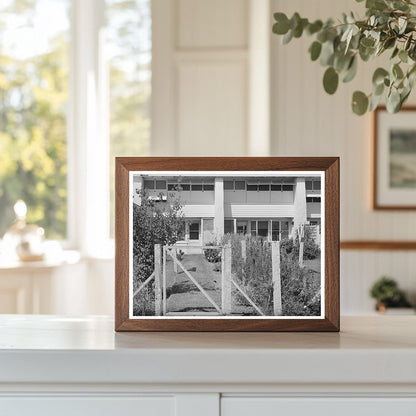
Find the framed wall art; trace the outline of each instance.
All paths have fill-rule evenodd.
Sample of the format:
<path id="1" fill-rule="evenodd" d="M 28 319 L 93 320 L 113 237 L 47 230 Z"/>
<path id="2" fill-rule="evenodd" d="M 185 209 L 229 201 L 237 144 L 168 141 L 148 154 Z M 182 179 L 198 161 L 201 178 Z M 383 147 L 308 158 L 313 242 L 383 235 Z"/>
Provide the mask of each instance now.
<path id="1" fill-rule="evenodd" d="M 374 168 L 373 177 L 373 208 L 377 210 L 411 210 L 416 209 L 416 107 L 405 107 L 399 113 L 393 114 L 388 113 L 384 107 L 380 107 L 374 113 L 373 119 L 374 127 L 373 152 L 374 158 L 373 164 Z"/>
<path id="2" fill-rule="evenodd" d="M 116 158 L 116 207 L 115 330 L 120 331 L 339 331 L 339 159 L 335 157 L 304 158 L 142 158 Z"/>

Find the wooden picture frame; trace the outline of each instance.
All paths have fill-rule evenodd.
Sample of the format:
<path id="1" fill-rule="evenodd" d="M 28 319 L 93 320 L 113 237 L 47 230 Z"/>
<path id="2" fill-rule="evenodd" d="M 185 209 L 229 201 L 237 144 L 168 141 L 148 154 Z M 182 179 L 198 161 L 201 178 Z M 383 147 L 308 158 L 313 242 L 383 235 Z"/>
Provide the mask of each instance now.
<path id="1" fill-rule="evenodd" d="M 115 331 L 339 331 L 339 157 L 247 157 L 241 158 L 219 157 L 120 157 L 116 159 L 115 210 Z M 144 266 L 136 261 L 133 267 L 133 229 L 143 225 L 137 212 L 145 212 L 146 204 L 154 206 L 172 207 L 164 195 L 171 190 L 179 195 L 182 204 L 189 189 L 190 198 L 195 187 L 195 195 L 207 188 L 207 198 L 214 191 L 214 231 L 225 233 L 227 225 L 231 227 L 234 221 L 234 229 L 226 236 L 237 235 L 252 242 L 263 241 L 264 253 L 271 253 L 271 261 L 280 265 L 280 254 L 275 256 L 273 249 L 288 239 L 290 227 L 294 243 L 302 253 L 306 234 L 305 227 L 318 227 L 307 221 L 302 224 L 299 219 L 307 216 L 306 210 L 309 203 L 321 206 L 316 216 L 321 215 L 320 248 L 324 254 L 320 259 L 320 273 L 321 285 L 312 301 L 320 302 L 320 315 L 304 316 L 297 315 L 283 316 L 284 307 L 280 298 L 282 290 L 275 281 L 272 286 L 273 294 L 272 311 L 282 313 L 278 316 L 255 317 L 245 313 L 234 315 L 226 301 L 232 290 L 227 288 L 227 271 L 229 266 L 230 283 L 237 278 L 231 272 L 231 260 L 227 263 L 227 252 L 231 239 L 223 245 L 220 263 L 221 271 L 215 270 L 221 278 L 221 314 L 199 316 L 196 312 L 193 316 L 180 315 L 182 310 L 171 317 L 166 309 L 166 275 L 171 273 L 177 263 L 183 268 L 183 278 L 192 274 L 178 259 L 177 251 L 167 244 L 161 248 L 156 243 L 152 268 L 153 272 L 145 281 L 144 276 L 139 282 L 137 276 Z M 292 193 L 291 202 L 282 204 L 283 208 L 288 210 L 293 208 L 296 212 L 294 220 L 285 223 L 272 220 L 250 220 L 251 234 L 247 236 L 244 221 L 228 220 L 224 219 L 226 203 L 223 198 L 235 191 L 239 195 L 245 195 L 246 201 L 241 207 L 250 208 L 254 207 L 263 213 L 270 206 L 276 211 L 281 203 L 264 203 L 257 199 L 250 205 L 247 201 L 251 198 L 284 198 Z M 139 293 L 143 285 L 152 279 L 156 304 L 149 316 L 140 316 L 136 309 L 138 302 L 132 293 Z M 190 239 L 200 238 L 195 223 L 188 223 Z M 312 273 L 304 264 L 304 255 L 299 254 L 299 266 Z M 280 269 L 272 263 L 273 280 L 276 269 L 280 280 Z M 190 203 L 181 207 L 180 213 L 193 207 Z M 134 240 L 137 248 L 139 235 L 136 231 Z M 163 262 L 158 262 L 158 253 L 163 253 Z M 154 316 L 163 307 L 164 316 Z M 164 267 L 163 278 L 159 268 L 161 263 Z M 155 197 L 158 187 L 164 190 Z M 316 191 L 316 198 L 307 195 Z M 184 181 L 191 182 L 193 191 Z M 215 176 L 214 189 L 210 183 Z M 153 213 L 148 218 L 156 218 L 157 214 Z M 199 252 L 206 255 L 206 247 Z M 146 293 L 152 293 L 149 285 Z M 305 277 L 302 284 L 307 287 Z M 179 186 L 168 182 L 178 182 Z M 160 295 L 164 303 L 160 304 Z M 170 267 L 166 258 L 172 263 Z"/>
<path id="2" fill-rule="evenodd" d="M 408 106 L 401 109 L 400 113 L 392 114 L 388 113 L 385 106 L 380 106 L 373 113 L 373 174 L 372 183 L 373 187 L 372 200 L 372 206 L 373 210 L 394 210 L 403 211 L 416 209 L 416 170 L 409 171 L 407 166 L 415 164 L 408 158 L 414 156 L 414 161 L 416 161 L 416 123 L 414 122 L 416 115 L 416 106 Z M 394 141 L 402 140 L 404 147 L 406 141 L 411 140 L 413 156 L 405 148 L 401 152 L 392 148 Z M 411 133 L 412 137 L 405 137 Z M 408 186 L 411 181 L 411 187 Z"/>

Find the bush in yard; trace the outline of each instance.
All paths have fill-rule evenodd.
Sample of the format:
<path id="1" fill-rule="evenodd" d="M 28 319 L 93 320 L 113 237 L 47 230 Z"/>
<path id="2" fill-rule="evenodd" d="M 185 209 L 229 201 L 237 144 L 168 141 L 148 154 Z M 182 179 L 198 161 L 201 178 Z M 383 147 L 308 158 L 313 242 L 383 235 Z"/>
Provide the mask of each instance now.
<path id="1" fill-rule="evenodd" d="M 140 192 L 141 200 L 141 205 L 133 204 L 133 290 L 136 290 L 154 271 L 154 244 L 168 245 L 176 243 L 180 238 L 184 222 L 181 212 L 182 207 L 179 200 L 171 198 L 166 202 L 158 202 L 150 200 L 146 192 Z M 153 283 L 145 288 L 135 298 L 133 305 L 133 309 L 134 315 L 150 315 L 154 314 L 154 293 Z"/>
<path id="2" fill-rule="evenodd" d="M 215 248 L 211 248 L 213 249 L 204 249 L 204 254 L 207 261 L 213 263 L 220 262 L 221 260 L 221 249 Z M 217 246 L 217 244 L 213 242 L 209 243 L 207 243 L 206 246 Z"/>

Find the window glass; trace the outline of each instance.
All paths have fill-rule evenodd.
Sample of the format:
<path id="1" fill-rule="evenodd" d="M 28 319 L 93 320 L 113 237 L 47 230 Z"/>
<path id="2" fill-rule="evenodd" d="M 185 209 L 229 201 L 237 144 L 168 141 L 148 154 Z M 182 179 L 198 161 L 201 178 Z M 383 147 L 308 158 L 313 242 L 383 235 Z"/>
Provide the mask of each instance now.
<path id="1" fill-rule="evenodd" d="M 202 191 L 202 184 L 192 184 L 192 191 Z"/>
<path id="2" fill-rule="evenodd" d="M 288 239 L 289 237 L 289 222 L 287 221 L 281 221 L 281 239 Z"/>
<path id="3" fill-rule="evenodd" d="M 199 222 L 194 222 L 190 224 L 189 229 L 189 239 L 192 240 L 199 240 L 199 232 L 200 226 Z"/>
<path id="4" fill-rule="evenodd" d="M 258 235 L 262 237 L 267 237 L 268 235 L 268 221 L 258 221 Z"/>
<path id="5" fill-rule="evenodd" d="M 203 186 L 203 190 L 206 191 L 214 191 L 214 185 L 212 184 L 204 184 Z"/>
<path id="6" fill-rule="evenodd" d="M 282 185 L 282 190 L 285 191 L 293 191 L 293 185 Z"/>
<path id="7" fill-rule="evenodd" d="M 234 233 L 234 220 L 230 219 L 232 220 L 225 220 L 224 223 L 224 232 L 225 234 L 230 233 Z"/>
<path id="8" fill-rule="evenodd" d="M 258 187 L 259 191 L 269 191 L 270 189 L 270 185 L 260 184 Z"/>
<path id="9" fill-rule="evenodd" d="M 155 181 L 153 180 L 144 180 L 144 189 L 148 189 L 152 190 L 155 189 Z"/>
<path id="10" fill-rule="evenodd" d="M 319 181 L 314 181 L 313 185 L 313 189 L 316 190 L 321 190 L 321 182 Z"/>
<path id="11" fill-rule="evenodd" d="M 312 181 L 308 180 L 306 181 L 305 182 L 305 186 L 306 190 L 311 190 L 313 189 L 313 185 Z"/>
<path id="12" fill-rule="evenodd" d="M 151 0 L 105 0 L 106 8 L 106 53 L 109 77 L 109 111 L 110 123 L 109 127 L 110 193 L 109 197 L 110 209 L 110 234 L 114 236 L 114 157 L 119 156 L 142 156 L 149 155 L 151 118 L 150 113 L 151 81 L 152 37 Z"/>
<path id="13" fill-rule="evenodd" d="M 168 184 L 168 191 L 176 191 L 178 186 L 177 184 Z"/>
<path id="14" fill-rule="evenodd" d="M 280 237 L 280 225 L 279 221 L 272 221 L 272 241 L 278 241 Z"/>
<path id="15" fill-rule="evenodd" d="M 281 185 L 273 184 L 271 186 L 271 190 L 274 191 L 280 191 L 282 190 L 282 186 Z"/>
<path id="16" fill-rule="evenodd" d="M 69 63 L 68 57 L 70 26 L 70 0 L 1 0 L 0 5 L 0 111 L 1 115 L 0 132 L 0 239 L 14 220 L 13 206 L 18 199 L 23 199 L 28 206 L 27 219 L 28 223 L 35 223 L 45 229 L 46 237 L 62 239 L 67 236 L 67 134 L 68 81 Z"/>
<path id="17" fill-rule="evenodd" d="M 257 234 L 257 222 L 255 221 L 251 221 L 251 225 L 250 223 L 251 229 L 251 234 L 252 236 L 256 236 Z"/>
<path id="18" fill-rule="evenodd" d="M 234 189 L 234 185 L 233 181 L 224 181 L 224 190 L 232 190 Z"/>
<path id="19" fill-rule="evenodd" d="M 156 180 L 156 189 L 159 190 L 166 190 L 166 181 Z"/>
<path id="20" fill-rule="evenodd" d="M 247 221 L 237 221 L 237 233 L 240 234 L 246 234 L 247 232 Z"/>
<path id="21" fill-rule="evenodd" d="M 257 191 L 258 189 L 258 185 L 248 184 L 247 185 L 247 191 Z"/>
<path id="22" fill-rule="evenodd" d="M 190 191 L 190 184 L 179 184 L 178 189 L 184 191 Z"/>
<path id="23" fill-rule="evenodd" d="M 235 181 L 235 190 L 245 190 L 245 181 Z"/>

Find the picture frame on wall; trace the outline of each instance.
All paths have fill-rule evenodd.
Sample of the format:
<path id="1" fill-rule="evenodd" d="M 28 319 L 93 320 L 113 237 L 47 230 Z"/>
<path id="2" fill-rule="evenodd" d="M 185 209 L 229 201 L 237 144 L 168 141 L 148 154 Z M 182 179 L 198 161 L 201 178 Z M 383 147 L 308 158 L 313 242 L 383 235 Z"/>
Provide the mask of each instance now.
<path id="1" fill-rule="evenodd" d="M 405 107 L 398 113 L 392 114 L 388 113 L 385 107 L 379 107 L 374 111 L 373 120 L 373 210 L 416 210 L 416 107 Z"/>
<path id="2" fill-rule="evenodd" d="M 311 157 L 218 158 L 116 157 L 115 274 L 115 331 L 339 331 L 339 157 Z"/>

